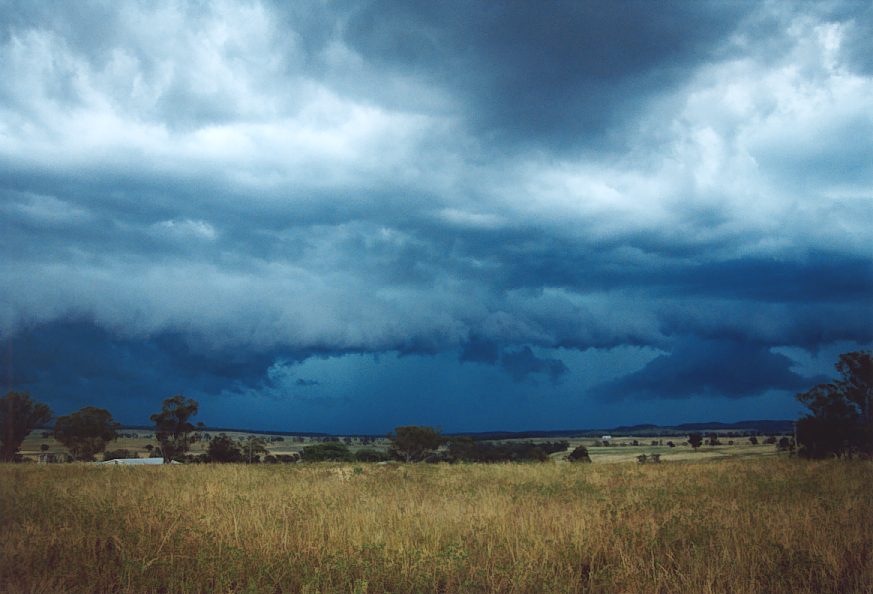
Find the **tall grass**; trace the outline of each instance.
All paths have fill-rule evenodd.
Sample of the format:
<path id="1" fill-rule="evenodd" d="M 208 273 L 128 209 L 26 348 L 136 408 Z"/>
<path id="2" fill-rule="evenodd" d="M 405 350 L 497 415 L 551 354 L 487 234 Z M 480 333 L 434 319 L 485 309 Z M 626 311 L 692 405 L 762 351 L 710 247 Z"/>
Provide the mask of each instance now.
<path id="1" fill-rule="evenodd" d="M 344 465 L 123 467 L 0 465 L 0 590 L 11 592 L 577 592 L 872 592 L 873 584 L 873 464 L 763 459 L 663 465 Z"/>

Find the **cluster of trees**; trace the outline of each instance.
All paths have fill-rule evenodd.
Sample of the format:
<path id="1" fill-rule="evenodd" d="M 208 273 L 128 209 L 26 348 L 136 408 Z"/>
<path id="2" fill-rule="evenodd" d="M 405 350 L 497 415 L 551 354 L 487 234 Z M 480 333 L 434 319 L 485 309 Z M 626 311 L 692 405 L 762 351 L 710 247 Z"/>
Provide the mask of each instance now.
<path id="1" fill-rule="evenodd" d="M 118 438 L 120 426 L 106 409 L 88 406 L 68 415 L 57 418 L 51 435 L 68 449 L 73 459 L 81 461 L 93 461 L 97 454 L 105 451 L 108 444 Z M 50 422 L 53 414 L 47 405 L 33 401 L 27 393 L 10 392 L 0 400 L 0 461 L 7 462 L 19 461 L 21 444 L 31 431 Z M 167 463 L 182 457 L 199 438 L 204 425 L 193 425 L 189 419 L 198 413 L 197 401 L 177 395 L 164 400 L 161 411 L 149 417 L 155 424 L 155 438 L 159 441 L 161 454 Z M 109 459 L 121 457 L 125 450 L 115 450 Z"/>

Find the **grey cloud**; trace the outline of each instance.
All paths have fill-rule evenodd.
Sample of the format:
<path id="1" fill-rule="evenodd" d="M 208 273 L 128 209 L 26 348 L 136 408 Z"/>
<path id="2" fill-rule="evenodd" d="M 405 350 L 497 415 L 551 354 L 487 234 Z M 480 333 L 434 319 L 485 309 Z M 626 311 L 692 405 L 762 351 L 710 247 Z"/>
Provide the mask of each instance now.
<path id="1" fill-rule="evenodd" d="M 697 339 L 701 349 L 737 358 L 740 350 L 725 343 L 749 344 L 762 363 L 784 366 L 760 349 L 873 341 L 869 142 L 873 82 L 860 60 L 859 31 L 869 14 L 848 4 L 830 11 L 807 5 L 678 3 L 520 5 L 247 4 L 44 4 L 5 2 L 0 49 L 0 248 L 0 335 L 81 336 L 109 359 L 122 349 L 151 361 L 176 382 L 214 393 L 237 375 L 254 391 L 275 359 L 351 353 L 454 354 L 486 374 L 501 369 L 517 379 L 570 377 L 566 362 L 536 355 L 543 349 L 607 350 L 632 344 L 670 351 L 675 344 Z M 791 377 L 763 378 L 754 387 L 789 385 Z M 147 370 L 125 375 L 146 386 Z M 64 324 L 90 320 L 96 331 Z"/>
<path id="2" fill-rule="evenodd" d="M 508 351 L 504 353 L 500 361 L 501 367 L 517 381 L 522 381 L 528 378 L 533 374 L 546 374 L 552 383 L 557 383 L 563 375 L 569 371 L 566 365 L 559 359 L 537 357 L 529 347 L 526 346 L 516 351 Z"/>
<path id="3" fill-rule="evenodd" d="M 792 361 L 784 355 L 772 352 L 767 348 L 729 340 L 713 341 L 692 340 L 677 341 L 670 354 L 657 357 L 640 370 L 593 388 L 590 393 L 599 398 L 618 400 L 625 398 L 650 398 L 683 399 L 701 395 L 740 398 L 754 396 L 769 390 L 801 390 L 827 379 L 822 377 L 803 377 L 792 371 Z"/>
<path id="4" fill-rule="evenodd" d="M 483 3 L 415 3 L 398 7 L 376 2 L 352 15 L 344 38 L 366 58 L 406 74 L 452 88 L 467 111 L 463 116 L 474 130 L 506 149 L 506 141 L 537 144 L 574 146 L 609 143 L 609 134 L 645 102 L 681 81 L 686 73 L 696 65 L 717 54 L 750 5 L 714 3 L 661 3 L 656 12 L 644 3 L 598 4 L 560 1 L 546 5 L 517 3 L 499 6 Z"/>

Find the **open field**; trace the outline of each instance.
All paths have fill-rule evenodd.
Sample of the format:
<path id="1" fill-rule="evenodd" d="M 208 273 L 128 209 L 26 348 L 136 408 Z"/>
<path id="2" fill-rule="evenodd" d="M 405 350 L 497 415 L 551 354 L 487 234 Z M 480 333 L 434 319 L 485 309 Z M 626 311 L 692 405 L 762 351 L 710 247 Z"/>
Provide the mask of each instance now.
<path id="1" fill-rule="evenodd" d="M 565 440 L 570 444 L 567 451 L 551 454 L 552 459 L 561 462 L 577 445 L 585 445 L 594 463 L 607 463 L 635 461 L 639 454 L 660 454 L 662 460 L 669 461 L 713 459 L 740 457 L 776 456 L 777 452 L 775 446 L 766 444 L 751 445 L 746 437 L 722 438 L 723 444 L 716 446 L 703 445 L 696 451 L 685 443 L 686 436 L 667 435 L 659 437 L 615 437 L 610 447 L 603 447 L 600 439 L 561 437 L 509 440 L 499 441 L 512 441 L 535 442 Z M 311 437 L 275 436 L 264 434 L 255 434 L 239 431 L 225 431 L 228 436 L 239 439 L 254 435 L 267 440 L 266 446 L 270 454 L 284 454 L 299 453 L 304 447 L 320 442 Z M 127 434 L 136 434 L 138 437 L 122 437 L 108 444 L 108 450 L 125 449 L 140 457 L 148 457 L 147 445 L 158 446 L 151 431 L 144 430 L 122 430 Z M 49 431 L 37 430 L 30 433 L 22 445 L 21 452 L 24 457 L 36 461 L 41 450 L 39 446 L 46 444 L 48 453 L 66 453 L 67 449 L 50 436 L 42 436 Z M 357 438 L 352 438 L 349 446 L 352 451 L 362 448 L 386 450 L 390 447 L 390 441 L 383 437 L 364 444 Z M 201 441 L 193 444 L 190 454 L 205 454 L 207 442 Z M 672 440 L 677 446 L 672 448 L 665 445 L 651 446 L 653 439 L 665 444 Z M 282 441 L 271 442 L 269 437 L 282 437 Z M 632 441 L 638 441 L 640 445 L 632 445 Z M 211 431 L 212 436 L 220 432 Z"/>
<path id="2" fill-rule="evenodd" d="M 601 464 L 402 465 L 398 464 L 194 465 L 167 467 L 105 467 L 85 465 L 0 465 L 0 590 L 9 592 L 623 592 L 873 592 L 873 462 L 810 462 L 776 456 L 666 463 L 661 465 Z"/>

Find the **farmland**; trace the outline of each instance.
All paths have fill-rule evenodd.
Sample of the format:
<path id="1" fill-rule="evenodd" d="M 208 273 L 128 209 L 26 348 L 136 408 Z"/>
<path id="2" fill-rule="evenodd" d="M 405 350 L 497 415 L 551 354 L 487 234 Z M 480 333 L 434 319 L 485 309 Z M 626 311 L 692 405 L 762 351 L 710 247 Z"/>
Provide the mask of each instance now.
<path id="1" fill-rule="evenodd" d="M 594 456 L 594 464 L 367 464 L 191 465 L 147 467 L 105 467 L 84 464 L 0 465 L 0 589 L 10 592 L 817 592 L 868 592 L 873 590 L 873 463 L 857 461 L 804 461 L 774 454 L 774 447 L 757 446 L 761 455 L 745 457 L 750 446 L 736 446 L 734 455 L 684 450 L 659 465 L 620 462 L 635 453 L 621 445 Z"/>
<path id="2" fill-rule="evenodd" d="M 569 441 L 568 451 L 551 454 L 554 460 L 562 462 L 567 453 L 580 444 L 587 447 L 593 462 L 600 464 L 635 461 L 640 454 L 659 454 L 664 461 L 671 461 L 775 456 L 777 452 L 773 446 L 761 443 L 752 446 L 746 437 L 722 437 L 720 445 L 714 446 L 705 445 L 695 451 L 687 444 L 682 436 L 665 435 L 653 437 L 641 437 L 625 436 L 612 439 L 609 447 L 604 447 L 600 439 L 589 437 L 554 437 L 548 439 Z M 263 438 L 269 453 L 275 455 L 300 453 L 304 447 L 319 443 L 321 438 L 308 436 L 286 436 L 248 433 L 243 431 L 228 431 L 227 434 L 237 441 L 252 436 Z M 148 446 L 158 446 L 152 432 L 144 430 L 124 430 L 120 438 L 110 443 L 107 449 L 126 449 L 133 457 L 149 457 Z M 46 453 L 63 454 L 68 451 L 46 431 L 37 430 L 30 433 L 22 445 L 21 452 L 26 459 L 36 461 L 44 444 Z M 385 438 L 368 438 L 365 443 L 356 437 L 342 438 L 347 441 L 352 451 L 363 448 L 387 451 L 391 442 Z M 204 440 L 192 444 L 191 453 L 196 456 L 206 452 L 208 442 Z M 501 441 L 536 442 L 544 439 L 517 439 Z M 672 440 L 676 447 L 665 445 Z M 652 445 L 652 441 L 657 441 L 659 445 Z"/>

